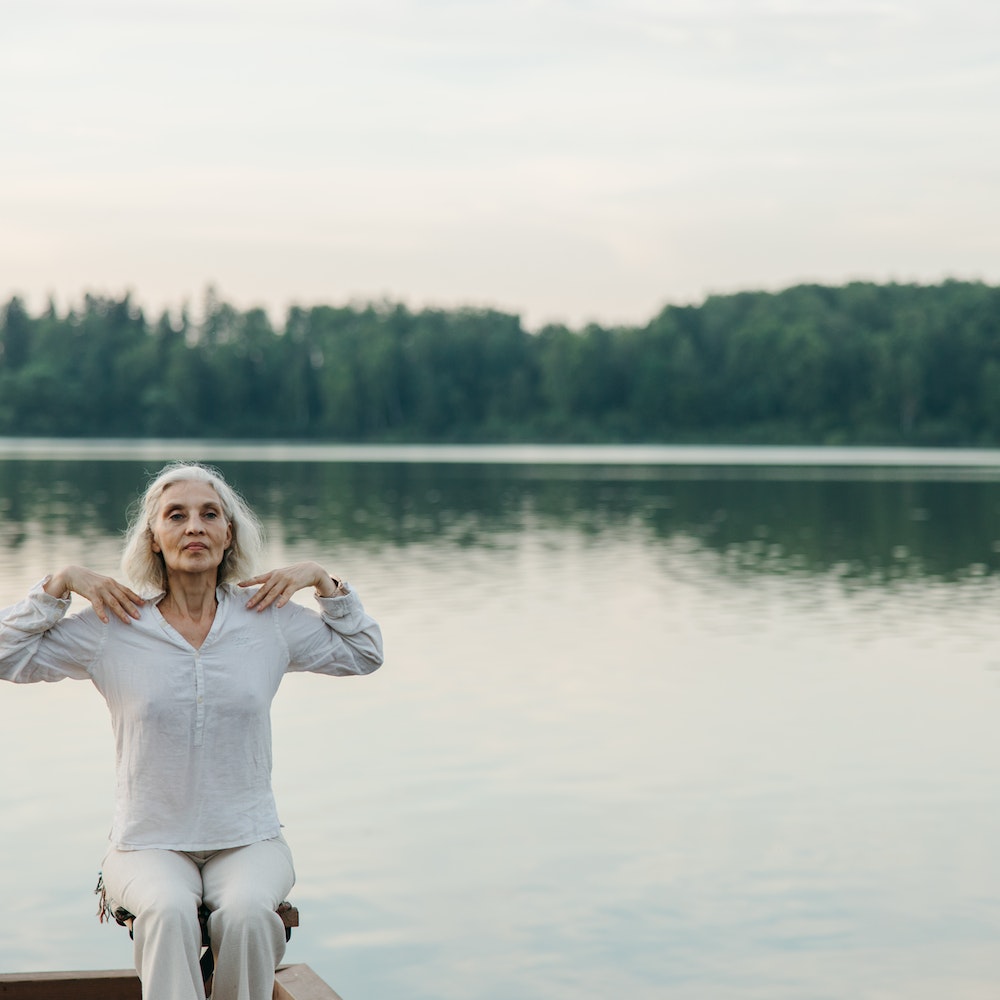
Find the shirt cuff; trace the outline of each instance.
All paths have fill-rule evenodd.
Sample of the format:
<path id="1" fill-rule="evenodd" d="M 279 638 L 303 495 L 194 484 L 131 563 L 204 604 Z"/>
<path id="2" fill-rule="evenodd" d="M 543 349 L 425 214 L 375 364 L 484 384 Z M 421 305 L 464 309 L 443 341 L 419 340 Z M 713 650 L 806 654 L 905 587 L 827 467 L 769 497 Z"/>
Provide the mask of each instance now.
<path id="1" fill-rule="evenodd" d="M 341 581 L 342 593 L 329 597 L 324 597 L 317 594 L 315 596 L 324 616 L 331 618 L 341 618 L 346 617 L 356 610 L 356 606 L 359 602 L 358 596 L 347 581 Z"/>
<path id="2" fill-rule="evenodd" d="M 44 586 L 52 579 L 52 575 L 48 574 L 33 587 L 29 592 L 29 597 L 50 608 L 57 609 L 64 612 L 71 604 L 71 596 L 66 598 L 55 597 L 44 590 Z"/>

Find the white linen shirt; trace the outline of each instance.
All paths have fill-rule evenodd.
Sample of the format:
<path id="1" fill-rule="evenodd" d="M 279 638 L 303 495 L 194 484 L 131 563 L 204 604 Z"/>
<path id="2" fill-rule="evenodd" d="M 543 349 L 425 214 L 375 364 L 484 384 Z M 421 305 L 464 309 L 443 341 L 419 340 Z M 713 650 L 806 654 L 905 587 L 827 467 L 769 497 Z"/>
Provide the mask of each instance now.
<path id="1" fill-rule="evenodd" d="M 341 597 L 317 598 L 320 614 L 293 602 L 258 613 L 245 607 L 252 592 L 229 584 L 217 588 L 218 607 L 211 631 L 197 650 L 163 619 L 153 599 L 140 608 L 140 620 L 101 622 L 91 607 L 65 618 L 71 600 L 52 597 L 42 589 L 48 578 L 35 586 L 24 600 L 0 612 L 0 678 L 19 683 L 89 678 L 104 697 L 110 711 L 116 751 L 115 812 L 109 840 L 118 849 L 218 850 L 278 837 L 280 826 L 271 786 L 272 761 L 270 704 L 286 671 L 310 671 L 340 676 L 373 672 L 382 662 L 381 632 L 352 589 Z"/>

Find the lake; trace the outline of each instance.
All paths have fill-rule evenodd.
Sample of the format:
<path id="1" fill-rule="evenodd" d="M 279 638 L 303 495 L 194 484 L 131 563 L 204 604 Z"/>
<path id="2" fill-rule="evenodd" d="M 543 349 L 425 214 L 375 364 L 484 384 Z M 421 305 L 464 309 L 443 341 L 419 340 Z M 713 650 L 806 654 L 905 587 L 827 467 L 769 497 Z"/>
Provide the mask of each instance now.
<path id="1" fill-rule="evenodd" d="M 47 572 L 73 561 L 115 574 L 124 513 L 150 473 L 175 456 L 214 462 L 260 512 L 269 532 L 268 564 L 313 557 L 354 584 L 385 631 L 386 665 L 370 678 L 288 677 L 274 704 L 276 795 L 300 879 L 292 895 L 303 916 L 286 958 L 311 964 L 347 1000 L 576 1000 L 612 996 L 640 1000 L 930 1000 L 996 997 L 1000 980 L 1000 628 L 1000 456 L 994 452 L 923 452 L 786 449 L 339 449 L 192 443 L 0 442 L 0 606 L 12 603 Z M 97 923 L 93 885 L 111 815 L 112 744 L 105 707 L 89 683 L 0 687 L 0 788 L 6 905 L 0 909 L 0 971 L 127 967 L 132 958 L 126 933 Z"/>

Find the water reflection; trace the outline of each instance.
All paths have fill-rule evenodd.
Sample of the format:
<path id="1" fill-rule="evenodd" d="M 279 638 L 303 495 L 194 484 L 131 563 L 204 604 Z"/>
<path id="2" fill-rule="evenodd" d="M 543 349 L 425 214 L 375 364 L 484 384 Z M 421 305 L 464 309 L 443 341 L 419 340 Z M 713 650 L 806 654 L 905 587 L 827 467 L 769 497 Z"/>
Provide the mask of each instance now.
<path id="1" fill-rule="evenodd" d="M 313 541 L 399 547 L 429 542 L 461 548 L 494 547 L 526 528 L 571 528 L 585 537 L 637 535 L 655 541 L 685 541 L 718 557 L 721 572 L 823 574 L 877 585 L 927 576 L 947 580 L 984 577 L 1000 568 L 1000 483 L 991 480 L 903 478 L 870 470 L 855 479 L 759 469 L 697 469 L 387 463 L 230 462 L 219 464 L 269 523 L 280 524 L 285 544 Z M 31 530 L 82 537 L 117 535 L 124 528 L 125 510 L 157 463 L 127 461 L 0 460 L 0 544 L 17 549 Z"/>

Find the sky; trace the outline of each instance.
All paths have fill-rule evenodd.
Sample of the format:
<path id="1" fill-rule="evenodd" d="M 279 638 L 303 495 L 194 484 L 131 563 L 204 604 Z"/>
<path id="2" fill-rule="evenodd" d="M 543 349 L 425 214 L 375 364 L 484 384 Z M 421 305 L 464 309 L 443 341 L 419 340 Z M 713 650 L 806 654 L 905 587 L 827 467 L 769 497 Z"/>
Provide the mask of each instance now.
<path id="1" fill-rule="evenodd" d="M 1000 282 L 1000 4 L 989 0 L 244 0 L 0 0 L 0 302 L 17 293 L 36 311 L 51 297 L 64 309 L 90 294 L 131 296 L 152 314 L 200 304 L 208 287 L 239 308 L 262 305 L 280 320 L 288 306 L 389 300 L 417 308 L 488 307 L 519 314 L 530 329 L 548 323 L 643 324 L 667 304 L 698 302 L 710 294 L 858 280 L 934 283 L 949 278 Z"/>

